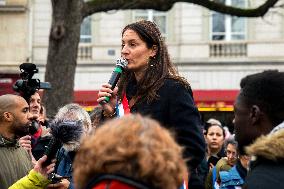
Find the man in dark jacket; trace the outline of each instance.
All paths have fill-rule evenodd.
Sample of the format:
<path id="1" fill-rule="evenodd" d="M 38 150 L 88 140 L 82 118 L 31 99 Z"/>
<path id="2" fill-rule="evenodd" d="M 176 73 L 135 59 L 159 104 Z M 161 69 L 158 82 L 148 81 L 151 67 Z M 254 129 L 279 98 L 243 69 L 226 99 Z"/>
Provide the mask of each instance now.
<path id="1" fill-rule="evenodd" d="M 29 132 L 29 128 L 31 121 L 32 116 L 29 111 L 29 107 L 25 99 L 19 96 L 9 94 L 0 96 L 0 166 L 1 170 L 0 173 L 0 188 L 5 189 L 12 185 L 15 182 L 26 175 L 32 168 L 32 164 L 31 159 L 27 151 L 18 144 L 17 139 L 18 138 L 25 135 Z"/>
<path id="2" fill-rule="evenodd" d="M 243 186 L 243 188 L 248 189 L 256 188 L 261 189 L 284 188 L 284 139 L 284 76 L 284 72 L 272 71 L 263 71 L 265 72 L 250 75 L 242 79 L 241 84 L 241 90 L 235 102 L 235 120 L 234 118 L 236 138 L 239 144 L 241 154 L 247 153 L 253 156 L 250 166 L 250 170 Z M 266 136 L 259 137 L 264 134 Z M 249 146 L 248 149 L 244 147 Z"/>

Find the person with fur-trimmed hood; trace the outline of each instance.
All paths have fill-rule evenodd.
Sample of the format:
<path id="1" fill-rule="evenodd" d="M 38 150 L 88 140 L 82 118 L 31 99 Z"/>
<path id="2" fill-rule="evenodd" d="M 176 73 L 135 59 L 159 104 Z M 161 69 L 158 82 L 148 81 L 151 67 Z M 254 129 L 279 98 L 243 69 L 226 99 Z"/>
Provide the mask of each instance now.
<path id="1" fill-rule="evenodd" d="M 284 188 L 284 124 L 284 72 L 280 72 L 275 70 L 271 70 L 247 76 L 241 80 L 241 90 L 235 102 L 235 119 L 234 119 L 236 138 L 240 148 L 240 153 L 243 155 L 246 149 L 247 154 L 252 155 L 252 159 L 247 177 L 243 186 L 244 189 L 251 189 L 255 188 L 260 189 Z"/>

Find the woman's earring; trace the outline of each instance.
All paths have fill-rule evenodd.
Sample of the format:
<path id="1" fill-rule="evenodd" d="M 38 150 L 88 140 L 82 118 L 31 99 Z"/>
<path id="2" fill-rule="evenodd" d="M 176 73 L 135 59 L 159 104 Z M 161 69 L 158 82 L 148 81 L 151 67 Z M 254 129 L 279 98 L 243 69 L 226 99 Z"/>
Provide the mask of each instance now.
<path id="1" fill-rule="evenodd" d="M 153 67 L 154 66 L 153 61 L 154 57 L 149 57 L 149 63 L 150 67 Z"/>

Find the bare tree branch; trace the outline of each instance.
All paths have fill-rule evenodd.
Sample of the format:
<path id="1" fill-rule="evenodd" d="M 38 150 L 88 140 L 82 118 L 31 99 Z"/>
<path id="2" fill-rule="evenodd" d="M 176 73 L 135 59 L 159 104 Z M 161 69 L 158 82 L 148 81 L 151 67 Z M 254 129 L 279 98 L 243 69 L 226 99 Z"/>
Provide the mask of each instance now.
<path id="1" fill-rule="evenodd" d="M 269 12 L 272 14 L 273 14 L 277 15 L 281 17 L 284 17 L 284 14 L 278 10 L 273 10 Z"/>
<path id="2" fill-rule="evenodd" d="M 181 2 L 185 2 L 194 4 L 202 6 L 214 11 L 225 14 L 242 17 L 262 17 L 267 13 L 270 8 L 274 7 L 279 0 L 267 0 L 261 5 L 255 8 L 241 8 L 230 6 L 228 6 L 218 2 L 210 0 L 154 0 L 156 1 L 150 0 L 115 0 L 117 1 L 109 0 L 92 0 L 85 3 L 82 11 L 83 16 L 85 17 L 98 12 L 105 12 L 111 10 L 115 10 L 138 9 L 152 9 L 162 11 L 167 11 L 171 9 L 174 3 Z"/>
<path id="3" fill-rule="evenodd" d="M 284 4 L 280 4 L 276 6 L 273 7 L 278 8 L 284 8 Z"/>
<path id="4" fill-rule="evenodd" d="M 190 0 L 192 1 L 192 3 L 200 5 L 209 9 L 220 13 L 227 14 L 234 16 L 245 17 L 261 17 L 265 15 L 268 11 L 271 8 L 275 6 L 275 4 L 280 0 L 268 0 L 264 3 L 256 8 L 251 8 L 245 9 L 229 6 L 216 2 L 205 0 Z"/>

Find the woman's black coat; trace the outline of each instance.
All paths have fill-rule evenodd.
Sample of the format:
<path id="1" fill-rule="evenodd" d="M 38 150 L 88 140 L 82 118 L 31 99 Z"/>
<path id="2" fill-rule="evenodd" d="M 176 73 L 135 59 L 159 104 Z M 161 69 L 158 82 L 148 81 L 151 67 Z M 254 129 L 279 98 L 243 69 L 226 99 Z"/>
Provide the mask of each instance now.
<path id="1" fill-rule="evenodd" d="M 137 101 L 131 108 L 131 113 L 139 113 L 143 115 L 149 116 L 154 119 L 158 121 L 165 127 L 170 130 L 174 132 L 177 140 L 179 144 L 185 147 L 184 157 L 188 159 L 187 165 L 192 169 L 195 169 L 200 163 L 204 157 L 205 153 L 205 143 L 203 135 L 201 129 L 201 124 L 200 115 L 194 103 L 193 97 L 191 89 L 187 89 L 184 85 L 177 81 L 173 79 L 165 79 L 163 86 L 157 91 L 159 97 L 157 100 L 153 100 L 149 105 L 144 98 Z M 137 85 L 135 81 L 129 83 L 126 90 L 126 95 L 129 102 L 131 97 L 136 94 Z"/>

